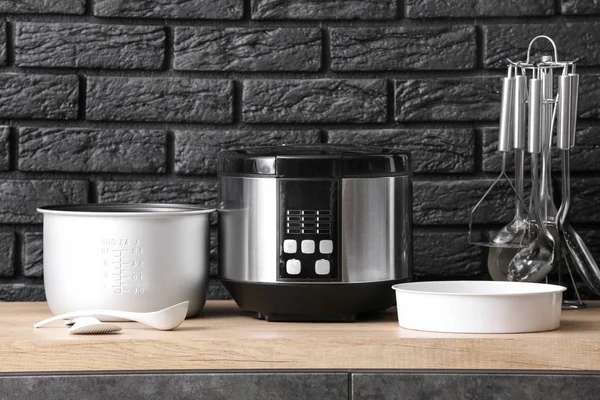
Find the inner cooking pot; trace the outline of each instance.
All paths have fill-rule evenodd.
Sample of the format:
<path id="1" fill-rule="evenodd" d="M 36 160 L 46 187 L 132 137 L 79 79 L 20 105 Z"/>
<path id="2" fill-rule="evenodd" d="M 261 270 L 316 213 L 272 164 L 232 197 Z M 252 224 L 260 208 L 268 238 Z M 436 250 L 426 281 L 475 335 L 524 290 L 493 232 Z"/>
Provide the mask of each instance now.
<path id="1" fill-rule="evenodd" d="M 90 309 L 106 309 L 137 312 L 147 312 L 159 310 L 184 301 L 190 301 L 187 317 L 199 314 L 205 302 L 208 286 L 209 264 L 209 235 L 210 215 L 214 210 L 192 205 L 176 204 L 83 204 L 47 206 L 38 209 L 44 216 L 44 282 L 47 301 L 50 308 L 55 314 Z"/>
<path id="2" fill-rule="evenodd" d="M 220 154 L 218 168 L 220 187 L 219 228 L 219 276 L 241 308 L 257 312 L 259 317 L 271 320 L 353 320 L 357 315 L 385 309 L 394 304 L 393 284 L 409 280 L 411 276 L 412 252 L 412 175 L 409 153 L 401 150 L 334 145 L 294 145 L 225 151 Z"/>

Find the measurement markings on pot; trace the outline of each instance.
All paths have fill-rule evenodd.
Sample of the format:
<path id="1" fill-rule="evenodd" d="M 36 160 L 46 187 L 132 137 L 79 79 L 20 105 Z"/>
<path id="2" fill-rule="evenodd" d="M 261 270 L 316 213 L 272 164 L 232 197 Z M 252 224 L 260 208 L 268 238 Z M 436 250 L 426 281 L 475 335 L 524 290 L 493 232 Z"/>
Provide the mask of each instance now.
<path id="1" fill-rule="evenodd" d="M 105 238 L 101 238 L 101 249 L 103 268 L 103 286 L 104 290 L 109 290 L 116 295 L 120 295 L 125 293 L 138 294 L 144 294 L 145 289 L 143 285 L 143 262 L 142 258 L 143 248 L 139 239 Z"/>

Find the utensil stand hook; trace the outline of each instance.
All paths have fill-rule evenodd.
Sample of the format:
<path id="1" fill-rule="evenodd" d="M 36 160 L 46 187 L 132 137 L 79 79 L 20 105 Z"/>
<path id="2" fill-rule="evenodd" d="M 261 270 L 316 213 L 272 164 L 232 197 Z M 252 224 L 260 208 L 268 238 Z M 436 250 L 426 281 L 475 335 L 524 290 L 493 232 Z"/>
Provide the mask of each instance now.
<path id="1" fill-rule="evenodd" d="M 530 64 L 530 52 L 533 44 L 536 40 L 540 39 L 544 39 L 548 40 L 551 44 L 553 48 L 554 52 L 554 62 L 558 62 L 557 48 L 555 42 L 549 37 L 545 35 L 540 35 L 535 37 L 530 41 L 530 42 L 528 46 L 526 64 Z"/>

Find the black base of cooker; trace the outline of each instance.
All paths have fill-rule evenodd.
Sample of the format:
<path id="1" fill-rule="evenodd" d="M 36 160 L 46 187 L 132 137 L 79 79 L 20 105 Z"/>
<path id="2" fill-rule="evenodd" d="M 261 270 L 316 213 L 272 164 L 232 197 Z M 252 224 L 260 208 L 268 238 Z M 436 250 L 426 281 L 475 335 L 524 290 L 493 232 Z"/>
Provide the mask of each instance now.
<path id="1" fill-rule="evenodd" d="M 409 281 L 411 279 L 386 281 L 369 283 L 337 284 L 294 284 L 288 283 L 276 284 L 243 282 L 221 279 L 223 283 L 241 309 L 257 313 L 258 318 L 273 322 L 296 321 L 330 321 L 351 322 L 362 316 L 384 310 L 395 304 L 395 293 L 390 287 L 397 283 Z"/>

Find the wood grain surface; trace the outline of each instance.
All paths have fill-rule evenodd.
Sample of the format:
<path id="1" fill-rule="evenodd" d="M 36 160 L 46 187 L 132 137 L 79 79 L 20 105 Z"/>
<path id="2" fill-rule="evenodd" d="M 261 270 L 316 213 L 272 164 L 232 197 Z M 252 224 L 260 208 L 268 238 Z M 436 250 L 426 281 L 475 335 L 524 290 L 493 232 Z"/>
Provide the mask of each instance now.
<path id="1" fill-rule="evenodd" d="M 201 317 L 185 321 L 176 331 L 157 331 L 133 322 L 118 323 L 123 327 L 122 333 L 107 335 L 69 335 L 62 322 L 33 330 L 33 324 L 52 315 L 45 303 L 0 303 L 0 372 L 167 370 L 324 369 L 517 369 L 540 370 L 600 370 L 600 309 L 596 303 L 588 309 L 563 312 L 562 327 L 555 332 L 493 335 L 432 333 L 406 330 L 398 326 L 394 308 L 373 319 L 351 323 L 271 323 L 254 319 L 252 315 L 239 310 L 233 301 L 208 301 Z"/>

